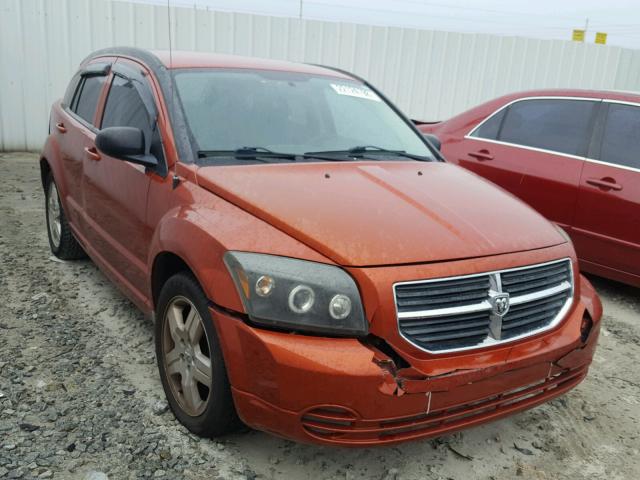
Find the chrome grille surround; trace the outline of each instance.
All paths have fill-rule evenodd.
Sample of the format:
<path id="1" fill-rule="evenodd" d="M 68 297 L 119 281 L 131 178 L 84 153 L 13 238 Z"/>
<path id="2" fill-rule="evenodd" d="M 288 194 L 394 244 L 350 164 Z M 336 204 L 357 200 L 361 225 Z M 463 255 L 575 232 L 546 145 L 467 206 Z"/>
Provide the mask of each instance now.
<path id="1" fill-rule="evenodd" d="M 561 322 L 573 304 L 574 284 L 573 266 L 570 257 L 558 260 L 537 264 L 482 273 L 422 280 L 393 283 L 393 290 L 398 330 L 404 339 L 421 350 L 435 354 L 439 354 L 470 350 L 509 343 L 553 329 Z M 419 289 L 422 284 L 428 287 L 437 283 L 440 290 L 447 290 L 447 283 L 457 285 L 467 280 L 477 286 L 483 277 L 489 280 L 485 298 L 470 304 L 466 300 L 461 306 L 450 306 L 449 298 L 440 300 L 448 305 L 443 308 L 430 308 L 412 309 L 400 304 L 398 296 L 419 295 L 415 293 L 406 293 L 409 288 Z M 408 329 L 438 330 L 437 325 L 451 324 L 450 331 L 465 329 L 465 324 L 456 323 L 456 318 L 463 321 L 470 318 L 474 319 L 477 330 L 470 332 L 469 338 L 474 337 L 477 343 L 449 348 L 427 348 L 414 339 Z M 535 316 L 535 327 L 529 330 L 517 326 L 514 330 L 514 323 L 509 324 L 509 309 L 502 314 L 495 314 L 495 297 L 508 297 L 509 308 L 514 307 L 514 317 Z M 546 286 L 539 278 L 545 275 L 555 281 Z M 486 334 L 480 332 L 483 327 L 480 317 L 487 317 Z M 519 294 L 509 294 L 508 289 L 527 293 Z M 542 311 L 550 313 L 547 317 L 539 316 Z M 517 285 L 518 282 L 524 283 L 531 281 L 531 285 Z M 525 311 L 528 306 L 532 309 L 531 314 Z M 503 286 L 503 277 L 508 285 Z M 544 310 L 535 310 L 542 305 Z"/>

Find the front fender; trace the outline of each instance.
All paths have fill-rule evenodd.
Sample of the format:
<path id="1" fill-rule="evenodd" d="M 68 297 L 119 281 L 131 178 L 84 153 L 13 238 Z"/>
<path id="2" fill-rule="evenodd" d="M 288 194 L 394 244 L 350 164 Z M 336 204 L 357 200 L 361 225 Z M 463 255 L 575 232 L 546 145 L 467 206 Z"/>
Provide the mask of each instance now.
<path id="1" fill-rule="evenodd" d="M 154 262 L 158 255 L 167 252 L 177 255 L 187 264 L 198 280 L 208 298 L 216 304 L 238 311 L 242 311 L 242 304 L 224 264 L 223 257 L 226 250 L 225 246 L 212 235 L 210 227 L 205 219 L 193 209 L 187 208 L 174 208 L 165 215 L 155 232 L 151 246 L 151 258 L 148 272 L 152 272 Z"/>
<path id="2" fill-rule="evenodd" d="M 239 295 L 223 260 L 224 254 L 230 250 L 272 254 L 331 264 L 330 260 L 305 245 L 234 205 L 189 182 L 179 188 L 186 188 L 190 202 L 168 209 L 158 222 L 151 242 L 150 255 L 148 261 L 149 271 L 152 276 L 154 260 L 162 253 L 169 252 L 178 256 L 187 264 L 198 280 L 208 298 L 218 306 L 240 312 L 244 311 Z"/>

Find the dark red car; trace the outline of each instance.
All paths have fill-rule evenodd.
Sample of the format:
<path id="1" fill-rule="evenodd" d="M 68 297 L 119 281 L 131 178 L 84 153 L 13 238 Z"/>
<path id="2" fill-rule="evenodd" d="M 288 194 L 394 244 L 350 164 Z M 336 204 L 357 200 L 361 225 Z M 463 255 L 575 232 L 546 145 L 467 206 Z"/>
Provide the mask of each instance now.
<path id="1" fill-rule="evenodd" d="M 579 90 L 538 90 L 507 95 L 488 102 L 443 122 L 419 125 L 419 129 L 425 133 L 434 134 L 441 143 L 441 150 L 448 161 L 462 166 L 496 183 L 528 203 L 568 232 L 574 243 L 582 270 L 640 287 L 640 94 L 622 92 Z"/>

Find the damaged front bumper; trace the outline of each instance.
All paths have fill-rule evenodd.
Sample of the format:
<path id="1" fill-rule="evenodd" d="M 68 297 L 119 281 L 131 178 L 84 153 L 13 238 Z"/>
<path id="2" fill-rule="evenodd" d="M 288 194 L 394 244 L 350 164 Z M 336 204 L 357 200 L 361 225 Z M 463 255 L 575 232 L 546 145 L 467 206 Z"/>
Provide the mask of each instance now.
<path id="1" fill-rule="evenodd" d="M 398 368 L 392 358 L 366 341 L 306 336 L 257 329 L 222 311 L 212 308 L 211 313 L 219 333 L 236 407 L 240 416 L 249 426 L 298 441 L 351 446 L 381 445 L 435 436 L 489 421 L 538 405 L 566 392 L 577 385 L 586 375 L 593 356 L 600 329 L 601 305 L 591 285 L 581 277 L 580 295 L 567 317 L 556 330 L 510 345 L 504 362 L 491 362 L 491 355 L 477 354 L 477 365 L 473 368 L 456 369 L 430 376 L 412 367 Z M 586 336 L 580 330 L 586 315 L 592 320 L 591 327 Z"/>

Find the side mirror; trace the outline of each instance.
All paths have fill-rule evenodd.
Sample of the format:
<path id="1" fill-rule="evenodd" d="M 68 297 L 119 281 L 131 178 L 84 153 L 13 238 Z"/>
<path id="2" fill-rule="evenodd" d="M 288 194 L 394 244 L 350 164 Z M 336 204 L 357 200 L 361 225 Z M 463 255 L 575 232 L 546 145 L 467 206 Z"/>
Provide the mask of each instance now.
<path id="1" fill-rule="evenodd" d="M 118 159 L 123 160 L 142 165 L 146 167 L 156 167 L 158 163 L 157 159 L 152 155 L 145 153 L 145 148 L 144 135 L 141 129 L 131 127 L 109 127 L 100 131 L 96 136 L 95 143 L 97 149 L 106 155 Z"/>
<path id="2" fill-rule="evenodd" d="M 440 151 L 441 149 L 441 143 L 439 139 L 436 135 L 428 133 L 423 133 L 423 137 L 437 150 Z"/>

